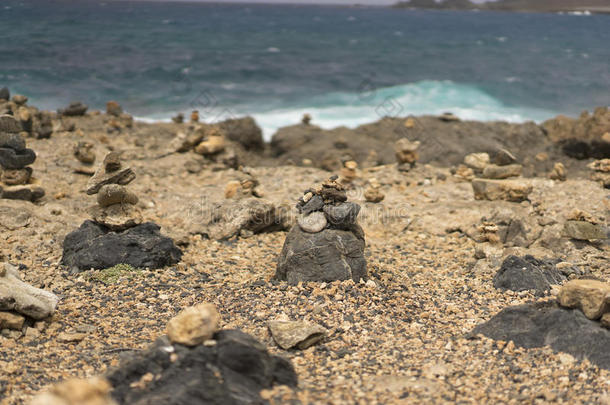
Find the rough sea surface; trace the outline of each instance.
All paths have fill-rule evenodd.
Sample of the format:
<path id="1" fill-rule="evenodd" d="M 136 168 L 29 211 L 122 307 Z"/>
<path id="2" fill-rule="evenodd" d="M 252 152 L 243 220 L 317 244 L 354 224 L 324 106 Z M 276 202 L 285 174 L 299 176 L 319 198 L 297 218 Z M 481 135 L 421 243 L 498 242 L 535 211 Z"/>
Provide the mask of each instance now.
<path id="1" fill-rule="evenodd" d="M 176 112 L 198 109 L 203 118 L 210 121 L 252 113 L 269 137 L 277 127 L 297 123 L 304 112 L 312 114 L 313 122 L 327 128 L 342 125 L 353 126 L 386 116 L 452 112 L 465 119 L 522 121 L 546 119 L 559 113 L 577 115 L 582 110 L 610 104 L 610 16 L 598 15 L 538 14 L 414 11 L 375 7 L 299 6 L 180 3 L 131 1 L 3 0 L 0 6 L 0 85 L 29 96 L 33 104 L 53 110 L 77 99 L 101 109 L 110 98 L 119 101 L 127 111 L 141 118 L 166 119 Z"/>

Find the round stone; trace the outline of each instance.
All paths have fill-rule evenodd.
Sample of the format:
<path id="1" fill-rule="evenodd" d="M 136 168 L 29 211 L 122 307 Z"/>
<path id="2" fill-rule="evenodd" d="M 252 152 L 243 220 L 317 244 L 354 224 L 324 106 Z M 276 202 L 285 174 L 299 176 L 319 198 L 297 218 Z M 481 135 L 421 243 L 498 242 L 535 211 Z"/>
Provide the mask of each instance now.
<path id="1" fill-rule="evenodd" d="M 305 216 L 300 216 L 298 220 L 298 224 L 303 231 L 310 233 L 316 233 L 321 231 L 327 226 L 327 221 L 325 215 L 321 212 L 317 211 L 312 213 Z"/>

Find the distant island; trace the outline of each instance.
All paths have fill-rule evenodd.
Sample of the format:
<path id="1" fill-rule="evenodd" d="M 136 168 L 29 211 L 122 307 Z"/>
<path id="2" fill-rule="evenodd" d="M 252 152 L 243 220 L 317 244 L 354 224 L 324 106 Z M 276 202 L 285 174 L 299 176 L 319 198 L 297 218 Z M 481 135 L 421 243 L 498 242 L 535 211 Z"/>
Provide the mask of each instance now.
<path id="1" fill-rule="evenodd" d="M 446 0 L 439 2 L 432 0 L 411 0 L 409 1 L 400 1 L 392 7 L 397 8 L 429 9 L 438 10 L 478 10 L 501 11 L 524 12 L 573 12 L 610 13 L 610 0 L 501 0 L 482 3 L 474 3 L 469 0 Z"/>

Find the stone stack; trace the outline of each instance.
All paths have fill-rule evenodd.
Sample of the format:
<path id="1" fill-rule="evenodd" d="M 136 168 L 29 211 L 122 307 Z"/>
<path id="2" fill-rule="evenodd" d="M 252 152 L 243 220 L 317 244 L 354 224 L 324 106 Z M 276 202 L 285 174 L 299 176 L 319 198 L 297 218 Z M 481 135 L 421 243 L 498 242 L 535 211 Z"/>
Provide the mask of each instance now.
<path id="1" fill-rule="evenodd" d="M 408 171 L 414 167 L 419 157 L 418 149 L 420 145 L 419 141 L 412 142 L 405 138 L 401 138 L 394 145 L 396 160 L 397 158 L 398 168 L 401 171 Z"/>
<path id="2" fill-rule="evenodd" d="M 321 185 L 307 190 L 299 200 L 297 206 L 299 212 L 298 223 L 292 227 L 285 241 L 279 260 L 275 278 L 294 284 L 303 281 L 328 281 L 352 279 L 356 282 L 367 278 L 366 261 L 364 257 L 365 240 L 363 231 L 356 221 L 360 209 L 359 205 L 348 201 L 344 186 L 337 181 L 338 176 L 333 176 Z"/>
<path id="3" fill-rule="evenodd" d="M 604 188 L 610 188 L 610 159 L 603 159 L 592 162 L 587 167 L 592 171 L 591 176 L 592 180 L 600 183 Z"/>
<path id="4" fill-rule="evenodd" d="M 35 184 L 35 180 L 31 177 L 32 173 L 32 168 L 28 166 L 35 162 L 36 156 L 35 152 L 31 149 L 26 148 L 26 144 L 21 134 L 21 127 L 15 118 L 9 115 L 0 115 L 0 198 L 25 200 L 33 202 L 43 197 L 45 193 L 43 189 Z"/>
<path id="5" fill-rule="evenodd" d="M 75 168 L 75 172 L 80 174 L 93 175 L 95 172 L 93 165 L 96 159 L 96 156 L 93 150 L 94 146 L 91 142 L 85 141 L 78 141 L 74 148 L 74 157 L 81 163 Z"/>
<path id="6" fill-rule="evenodd" d="M 232 168 L 236 169 L 239 165 L 237 154 L 234 148 L 230 147 L 227 141 L 227 135 L 224 129 L 217 125 L 200 124 L 191 127 L 188 133 L 178 132 L 170 147 L 172 152 L 184 153 L 189 151 L 193 151 L 198 154 L 203 156 L 203 160 L 195 165 L 201 167 L 208 163 L 212 163 L 212 169 L 216 168 L 221 169 L 228 168 Z M 186 168 L 191 172 L 193 172 L 191 168 Z M 200 169 L 196 169 L 194 172 L 200 171 Z"/>
<path id="7" fill-rule="evenodd" d="M 265 195 L 261 188 L 258 180 L 254 175 L 249 168 L 242 168 L 238 173 L 238 178 L 227 183 L 225 190 L 225 198 L 229 199 L 233 198 L 238 199 L 253 197 L 261 198 Z"/>
<path id="8" fill-rule="evenodd" d="M 364 195 L 366 202 L 378 203 L 382 201 L 386 196 L 381 191 L 381 185 L 376 178 L 369 179 L 369 187 L 365 190 Z"/>
<path id="9" fill-rule="evenodd" d="M 11 115 L 17 121 L 20 126 L 20 131 L 25 136 L 31 136 L 39 139 L 44 138 L 49 138 L 53 132 L 52 115 L 46 111 L 39 111 L 37 108 L 27 105 L 28 97 L 21 95 L 15 95 L 10 99 L 10 93 L 6 87 L 0 90 L 0 115 Z"/>
<path id="10" fill-rule="evenodd" d="M 340 174 L 340 179 L 339 179 L 342 184 L 347 184 L 351 183 L 358 178 L 358 174 L 357 170 L 358 168 L 358 163 L 353 160 L 349 160 L 344 162 Z"/>
<path id="11" fill-rule="evenodd" d="M 90 212 L 94 221 L 114 231 L 122 231 L 133 227 L 142 223 L 142 216 L 136 205 L 138 201 L 138 197 L 132 192 L 128 190 L 125 186 L 133 181 L 136 176 L 131 168 L 122 166 L 119 153 L 111 152 L 104 159 L 102 164 L 88 182 L 86 191 L 88 195 L 97 195 L 97 206 L 91 207 Z"/>

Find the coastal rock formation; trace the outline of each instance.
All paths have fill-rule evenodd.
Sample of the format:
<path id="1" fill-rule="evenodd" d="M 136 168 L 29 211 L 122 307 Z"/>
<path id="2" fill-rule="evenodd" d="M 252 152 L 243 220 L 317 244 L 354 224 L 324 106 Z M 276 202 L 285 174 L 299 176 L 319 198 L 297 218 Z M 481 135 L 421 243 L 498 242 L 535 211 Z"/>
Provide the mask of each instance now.
<path id="1" fill-rule="evenodd" d="M 64 240 L 62 262 L 63 264 L 80 270 L 108 268 L 121 263 L 130 265 L 137 268 L 159 268 L 176 263 L 180 260 L 182 253 L 169 238 L 162 236 L 157 225 L 153 223 L 144 223 L 138 205 L 138 196 L 124 187 L 137 177 L 131 168 L 122 166 L 119 153 L 110 152 L 95 173 L 88 181 L 86 191 L 90 195 L 97 194 L 97 204 L 89 209 L 93 221 L 85 221 L 80 228 L 68 234 Z"/>
<path id="2" fill-rule="evenodd" d="M 293 226 L 286 238 L 279 260 L 275 277 L 293 284 L 303 281 L 328 281 L 352 279 L 357 282 L 361 279 L 367 280 L 366 262 L 364 255 L 364 232 L 355 220 L 360 210 L 360 205 L 348 201 L 344 187 L 337 181 L 338 176 L 333 176 L 320 186 L 307 190 L 297 204 L 300 215 L 297 225 Z"/>
<path id="3" fill-rule="evenodd" d="M 165 337 L 160 338 L 148 349 L 136 354 L 121 364 L 120 368 L 110 372 L 107 377 L 113 388 L 112 395 L 119 404 L 162 404 L 173 403 L 198 405 L 251 404 L 264 403 L 259 394 L 261 390 L 268 389 L 277 384 L 296 387 L 297 377 L 290 362 L 282 358 L 270 355 L 263 345 L 250 336 L 238 330 L 222 330 L 213 335 L 213 345 L 198 345 L 191 347 L 172 343 Z"/>
<path id="4" fill-rule="evenodd" d="M 44 189 L 36 185 L 36 181 L 31 177 L 33 170 L 29 166 L 36 160 L 36 155 L 33 150 L 26 148 L 26 143 L 20 133 L 21 126 L 13 116 L 9 115 L 0 115 L 0 198 L 25 200 L 33 202 L 38 200 L 44 196 Z"/>

